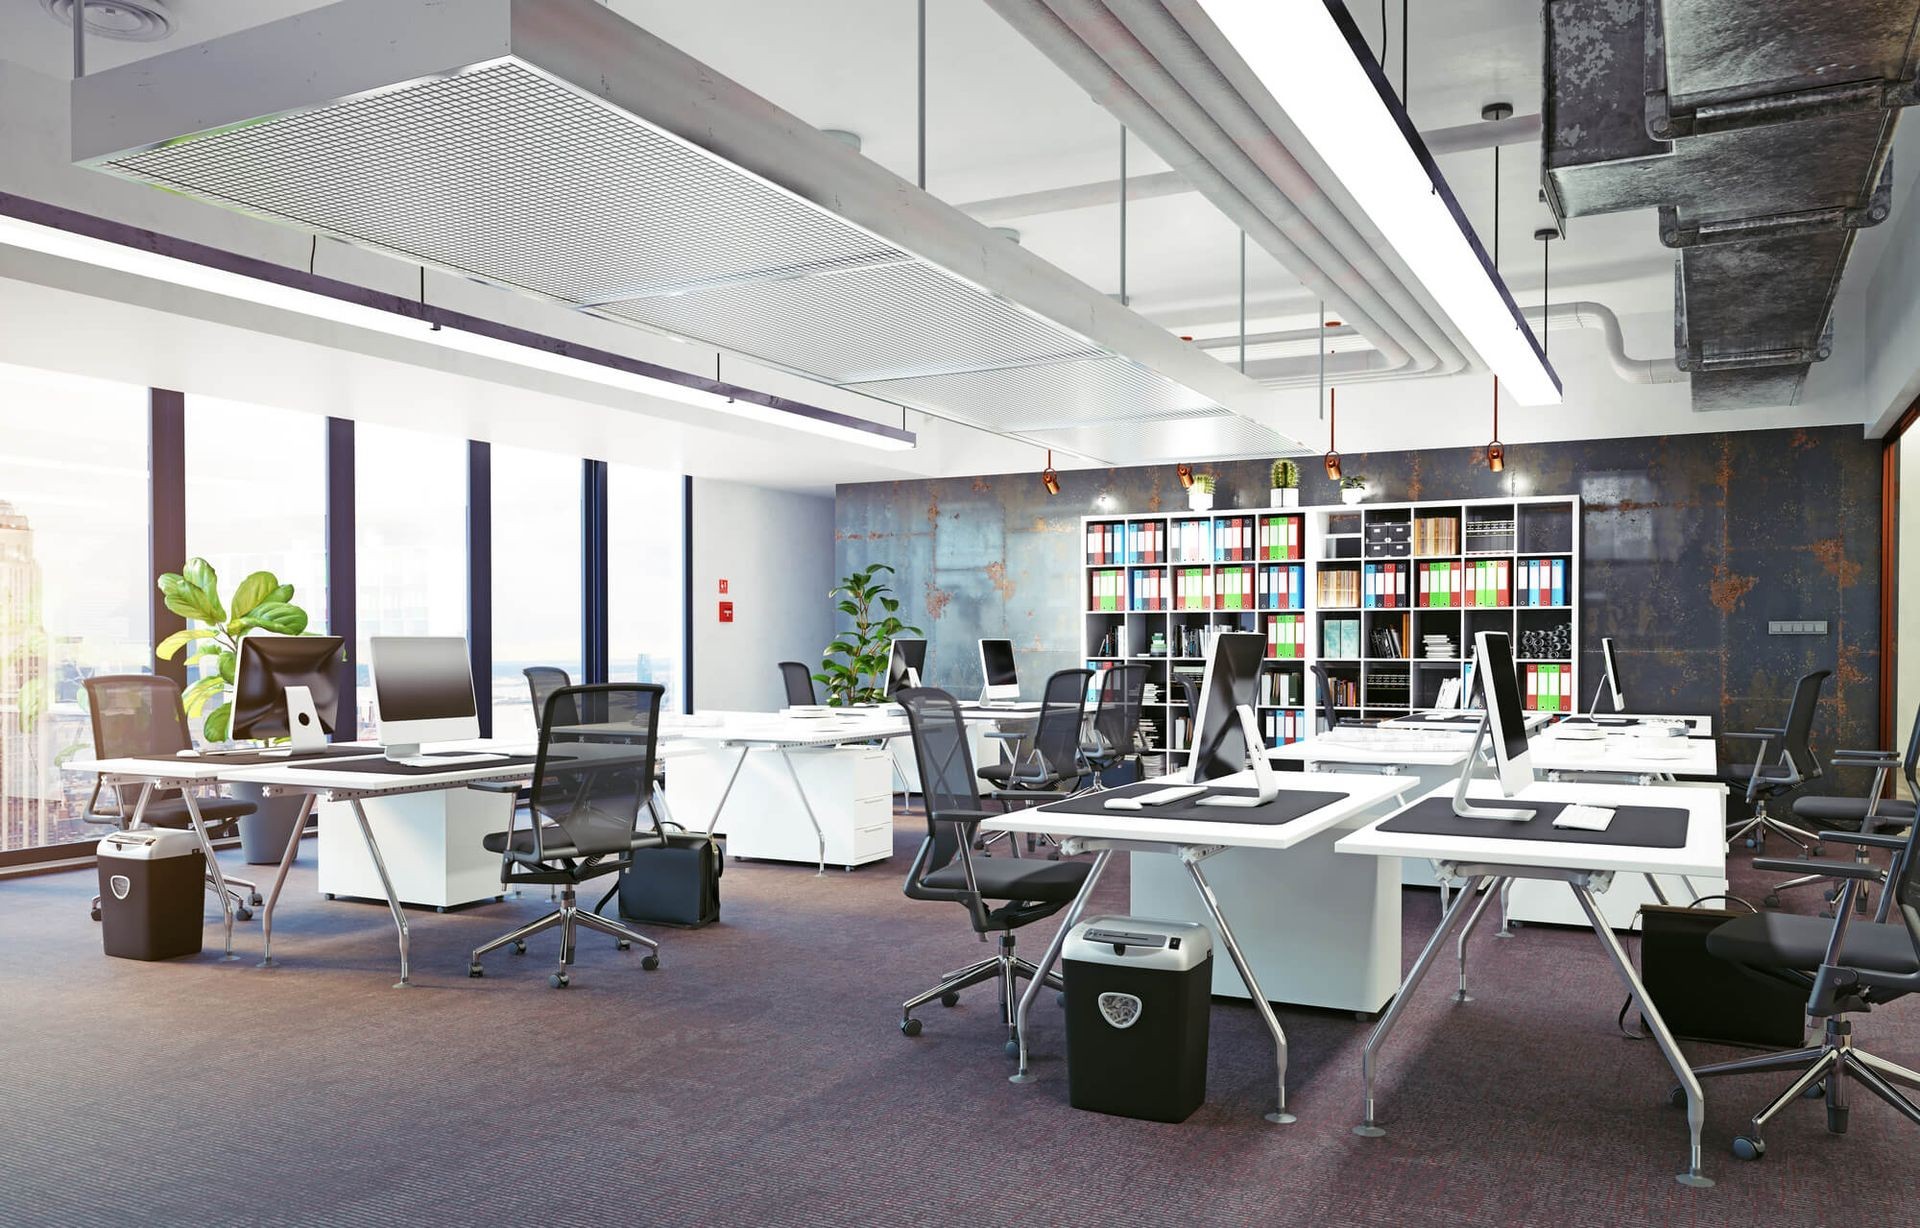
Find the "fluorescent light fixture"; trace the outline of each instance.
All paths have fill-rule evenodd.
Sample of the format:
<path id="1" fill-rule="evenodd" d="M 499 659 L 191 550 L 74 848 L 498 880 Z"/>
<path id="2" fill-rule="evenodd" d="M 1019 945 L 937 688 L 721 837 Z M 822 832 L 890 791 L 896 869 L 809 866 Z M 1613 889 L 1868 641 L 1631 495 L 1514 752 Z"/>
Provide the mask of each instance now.
<path id="1" fill-rule="evenodd" d="M 449 326 L 433 329 L 415 318 L 176 257 L 0 214 L 0 245 L 11 246 L 353 327 L 364 328 L 477 356 L 723 413 L 783 429 L 796 430 L 882 450 L 911 450 L 915 444 L 913 436 L 885 427 L 867 430 L 702 389 Z"/>
<path id="2" fill-rule="evenodd" d="M 1230 44 L 1476 352 L 1518 401 L 1528 405 L 1557 404 L 1562 400 L 1559 381 L 1463 215 L 1445 181 L 1338 0 L 1193 0 Z"/>

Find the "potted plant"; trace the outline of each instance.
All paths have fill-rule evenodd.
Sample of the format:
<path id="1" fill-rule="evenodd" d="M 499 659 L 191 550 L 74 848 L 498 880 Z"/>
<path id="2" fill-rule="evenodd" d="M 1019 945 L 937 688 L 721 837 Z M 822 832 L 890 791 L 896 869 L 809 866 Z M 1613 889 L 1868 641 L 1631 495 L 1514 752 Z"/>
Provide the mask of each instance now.
<path id="1" fill-rule="evenodd" d="M 1356 505 L 1363 501 L 1367 493 L 1367 479 L 1362 475 L 1347 475 L 1340 480 L 1341 497 L 1343 504 Z"/>
<path id="2" fill-rule="evenodd" d="M 1192 486 L 1187 491 L 1189 507 L 1191 511 L 1201 512 L 1213 510 L 1217 476 L 1210 472 L 1194 474 Z"/>
<path id="3" fill-rule="evenodd" d="M 221 601 L 217 572 L 204 558 L 189 558 L 181 571 L 162 574 L 157 583 L 169 611 L 189 620 L 189 626 L 164 638 L 154 651 L 160 660 L 172 660 L 190 647 L 187 665 L 211 666 L 212 670 L 187 687 L 182 697 L 188 717 L 202 717 L 202 737 L 209 742 L 227 742 L 232 714 L 231 699 L 240 641 L 257 629 L 290 636 L 305 633 L 310 618 L 303 608 L 292 603 L 293 585 L 281 583 L 272 572 L 256 571 L 235 586 L 229 602 Z M 274 864 L 282 855 L 300 811 L 299 797 L 266 798 L 261 785 L 231 785 L 232 796 L 255 804 L 255 813 L 238 820 L 244 857 L 249 864 Z"/>
<path id="4" fill-rule="evenodd" d="M 1298 492 L 1299 472 L 1297 464 L 1293 460 L 1281 459 L 1273 461 L 1270 472 L 1270 508 L 1298 507 Z"/>
<path id="5" fill-rule="evenodd" d="M 836 607 L 853 621 L 852 627 L 841 632 L 827 648 L 822 661 L 822 671 L 812 676 L 827 689 L 829 705 L 839 707 L 885 701 L 884 676 L 893 637 L 905 633 L 921 635 L 921 628 L 906 624 L 896 616 L 901 604 L 880 574 L 894 574 L 893 567 L 878 562 L 847 575 L 827 596 L 839 599 Z"/>

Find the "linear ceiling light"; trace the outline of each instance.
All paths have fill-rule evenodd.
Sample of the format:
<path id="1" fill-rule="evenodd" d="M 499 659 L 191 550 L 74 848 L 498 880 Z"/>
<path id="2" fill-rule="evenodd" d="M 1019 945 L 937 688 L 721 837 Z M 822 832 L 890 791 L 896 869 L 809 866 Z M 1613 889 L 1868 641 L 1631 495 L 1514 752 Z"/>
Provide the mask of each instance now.
<path id="1" fill-rule="evenodd" d="M 846 414 L 847 424 L 780 409 L 725 394 L 463 330 L 457 326 L 426 328 L 415 318 L 195 262 L 11 217 L 0 216 L 0 247 L 11 246 L 319 319 L 361 328 L 618 389 L 716 411 L 786 429 L 792 429 L 882 450 L 909 450 L 915 446 L 915 434 L 878 423 L 851 425 L 860 420 Z"/>
<path id="2" fill-rule="evenodd" d="M 1518 401 L 1530 405 L 1560 403 L 1561 385 L 1501 278 L 1497 275 L 1453 195 L 1340 1 L 1192 0 L 1230 44 L 1454 325 Z"/>

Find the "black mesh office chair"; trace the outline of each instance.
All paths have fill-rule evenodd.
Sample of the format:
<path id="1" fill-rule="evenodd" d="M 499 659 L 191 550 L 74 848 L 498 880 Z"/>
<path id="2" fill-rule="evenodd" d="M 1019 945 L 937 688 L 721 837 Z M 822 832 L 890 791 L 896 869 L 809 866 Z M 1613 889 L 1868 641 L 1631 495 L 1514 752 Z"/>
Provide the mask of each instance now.
<path id="1" fill-rule="evenodd" d="M 993 813 L 983 810 L 959 705 L 948 692 L 931 688 L 905 688 L 897 696 L 908 717 L 925 803 L 927 834 L 907 874 L 904 891 L 910 899 L 957 902 L 966 908 L 975 933 L 999 935 L 997 954 L 948 975 L 939 985 L 902 1003 L 901 1031 L 909 1037 L 919 1035 L 922 1023 L 911 1012 L 936 999 L 949 1008 L 957 1004 L 961 990 L 989 980 L 998 980 L 1009 1055 L 1018 1053 L 1015 1019 L 1019 979 L 1031 980 L 1038 968 L 1015 955 L 1015 930 L 1061 911 L 1073 902 L 1091 868 L 1090 863 L 1005 857 L 973 857 L 971 849 L 978 823 Z M 1058 987 L 1060 978 L 1050 973 L 1047 982 Z"/>
<path id="2" fill-rule="evenodd" d="M 612 936 L 622 951 L 636 941 L 649 949 L 643 968 L 658 968 L 658 943 L 615 921 L 576 906 L 576 885 L 627 869 L 635 849 L 664 846 L 667 839 L 651 807 L 660 707 L 665 689 L 657 684 L 622 683 L 565 687 L 551 693 L 540 717 L 541 736 L 531 791 L 532 827 L 487 835 L 482 845 L 502 857 L 501 882 L 510 886 L 522 883 L 558 885 L 562 894 L 557 910 L 473 950 L 468 974 L 483 976 L 481 957 L 508 944 L 524 954 L 526 937 L 555 926 L 561 930 L 559 969 L 548 979 L 555 988 L 567 987 L 574 958 L 576 927 L 585 926 Z M 520 786 L 511 781 L 473 785 L 491 792 L 516 792 Z"/>
<path id="3" fill-rule="evenodd" d="M 1017 757 L 978 769 L 979 778 L 992 784 L 996 791 L 1057 791 L 1070 782 L 1076 787 L 1088 771 L 1081 755 L 1081 732 L 1092 671 L 1083 668 L 1057 671 L 1049 679 L 1044 689 L 1042 705 L 1028 749 Z"/>
<path id="4" fill-rule="evenodd" d="M 1100 774 L 1137 759 L 1141 750 L 1139 727 L 1144 689 L 1149 670 L 1145 665 L 1120 665 L 1103 670 L 1097 704 L 1090 724 L 1089 737 L 1081 743 L 1081 755 L 1092 775 L 1092 788 L 1103 788 Z"/>
<path id="5" fill-rule="evenodd" d="M 789 706 L 810 706 L 818 704 L 811 671 L 808 666 L 799 662 L 785 661 L 778 664 L 786 694 L 786 701 Z"/>
<path id="6" fill-rule="evenodd" d="M 549 697 L 557 691 L 572 686 L 571 676 L 564 668 L 549 666 L 532 666 L 523 670 L 529 689 L 535 720 L 539 721 L 546 712 Z M 572 723 L 572 714 L 564 709 L 560 715 L 561 723 Z"/>
<path id="7" fill-rule="evenodd" d="M 1751 1119 L 1748 1130 L 1734 1139 L 1734 1155 L 1752 1161 L 1765 1155 L 1764 1127 L 1773 1117 L 1802 1095 L 1824 1098 L 1829 1132 L 1845 1133 L 1849 1117 L 1848 1082 L 1857 1082 L 1919 1126 L 1920 1110 L 1896 1087 L 1920 1088 L 1920 1074 L 1855 1047 L 1849 1014 L 1864 1012 L 1920 990 L 1920 861 L 1915 848 L 1920 826 L 1914 826 L 1904 839 L 1831 830 L 1819 832 L 1819 840 L 1887 850 L 1894 855 L 1887 888 L 1874 921 L 1855 918 L 1854 894 L 1881 876 L 1877 867 L 1849 862 L 1758 858 L 1754 867 L 1845 880 L 1831 920 L 1794 914 L 1756 913 L 1728 921 L 1707 935 L 1708 951 L 1761 975 L 1807 989 L 1807 1015 L 1826 1020 L 1824 1040 L 1818 1046 L 1706 1066 L 1694 1071 L 1700 1078 L 1765 1071 L 1797 1070 L 1796 1080 Z"/>
<path id="8" fill-rule="evenodd" d="M 1742 791 L 1754 810 L 1748 818 L 1728 823 L 1727 844 L 1743 837 L 1748 848 L 1761 848 L 1769 831 L 1777 833 L 1804 851 L 1821 852 L 1812 833 L 1775 818 L 1768 810 L 1769 803 L 1800 789 L 1804 784 L 1821 776 L 1823 771 L 1811 747 L 1810 738 L 1821 690 L 1832 671 L 1820 670 L 1803 675 L 1796 684 L 1784 726 L 1747 731 L 1723 731 L 1723 737 L 1758 743 L 1753 764 L 1722 769 L 1721 780 Z"/>
<path id="9" fill-rule="evenodd" d="M 96 758 L 168 757 L 193 746 L 180 686 L 171 679 L 153 674 L 101 675 L 84 680 Z M 129 790 L 131 798 L 111 784 L 104 787 L 114 797 L 109 809 L 100 809 L 101 786 L 97 783 L 85 815 L 88 821 L 124 828 L 135 826 L 191 830 L 195 827 L 186 801 L 179 789 L 152 790 L 144 807 L 139 806 L 140 790 Z M 233 822 L 256 811 L 252 803 L 216 796 L 194 797 L 206 828 L 201 843 L 208 865 L 208 889 L 225 892 L 233 898 L 236 920 L 250 920 L 249 906 L 262 902 L 255 882 L 223 874 L 215 861 L 210 839 L 229 836 Z M 92 900 L 92 919 L 101 919 L 98 896 Z"/>
<path id="10" fill-rule="evenodd" d="M 1833 768 L 1872 768 L 1872 783 L 1863 796 L 1819 796 L 1795 798 L 1792 808 L 1793 816 L 1812 831 L 1835 830 L 1900 837 L 1915 821 L 1915 802 L 1884 796 L 1889 778 L 1897 770 L 1905 779 L 1910 797 L 1920 797 L 1920 720 L 1915 720 L 1904 755 L 1891 751 L 1839 750 L 1829 758 Z M 1813 884 L 1835 883 L 1825 894 L 1829 902 L 1836 900 L 1841 887 L 1828 876 L 1808 874 L 1772 885 L 1763 902 L 1771 908 L 1780 905 L 1779 892 Z M 1864 885 L 1856 895 L 1856 905 L 1863 910 L 1870 904 L 1871 886 Z M 1855 862 L 1869 865 L 1867 846 L 1856 845 Z"/>
<path id="11" fill-rule="evenodd" d="M 1315 690 L 1315 716 L 1316 732 L 1326 732 L 1336 724 L 1330 682 L 1325 667 L 1316 661 L 1311 666 Z"/>

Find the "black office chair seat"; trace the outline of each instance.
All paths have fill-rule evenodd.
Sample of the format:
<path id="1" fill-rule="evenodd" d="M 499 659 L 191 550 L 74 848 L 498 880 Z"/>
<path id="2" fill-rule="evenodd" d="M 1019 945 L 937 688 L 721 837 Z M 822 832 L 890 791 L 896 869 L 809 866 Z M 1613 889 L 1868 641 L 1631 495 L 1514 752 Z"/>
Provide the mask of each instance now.
<path id="1" fill-rule="evenodd" d="M 539 851 L 548 862 L 585 856 L 561 828 L 548 824 L 542 828 Z M 515 860 L 533 863 L 536 856 L 536 844 L 532 828 L 519 828 L 512 831 L 511 850 Z M 635 834 L 627 846 L 629 851 L 662 846 L 664 842 L 650 831 Z M 509 833 L 495 831 L 484 836 L 482 842 L 486 850 L 495 853 L 506 853 Z"/>
<path id="2" fill-rule="evenodd" d="M 1857 830 L 1864 824 L 1869 808 L 1868 800 L 1857 797 L 1822 797 L 1802 797 L 1794 802 L 1792 812 L 1796 818 L 1809 822 L 1819 829 L 1843 828 Z M 1882 800 L 1875 813 L 1876 825 L 1883 827 L 1904 827 L 1914 819 L 1916 810 L 1914 803 L 1898 800 Z"/>
<path id="3" fill-rule="evenodd" d="M 983 857 L 973 861 L 974 876 L 982 899 L 1065 904 L 1074 899 L 1091 869 L 1091 863 L 1002 857 Z M 965 868 L 958 864 L 951 864 L 923 876 L 922 884 L 934 889 L 967 890 Z"/>
<path id="4" fill-rule="evenodd" d="M 185 801 L 178 797 L 150 798 L 141 816 L 141 822 L 145 825 L 160 828 L 189 829 L 191 825 L 191 815 Z M 233 799 L 209 798 L 196 800 L 203 819 L 209 827 L 219 827 L 255 812 L 257 808 L 253 803 Z"/>
<path id="5" fill-rule="evenodd" d="M 1747 967 L 1814 972 L 1821 966 L 1834 926 L 1834 920 L 1805 915 L 1764 912 L 1738 917 L 1715 928 L 1707 936 L 1707 948 L 1712 955 Z M 1904 925 L 1857 921 L 1849 927 L 1841 957 L 1845 966 L 1897 975 L 1920 974 L 1920 957 L 1916 957 L 1913 940 Z"/>
<path id="6" fill-rule="evenodd" d="M 1030 762 L 1021 766 L 1026 770 L 1018 776 L 1017 782 L 1020 788 L 1043 791 L 1054 787 L 1068 779 L 1060 774 L 1042 771 L 1037 775 L 1038 766 Z M 980 767 L 977 771 L 977 776 L 1002 789 L 1011 788 L 1016 782 L 1015 764 L 999 762 Z"/>

